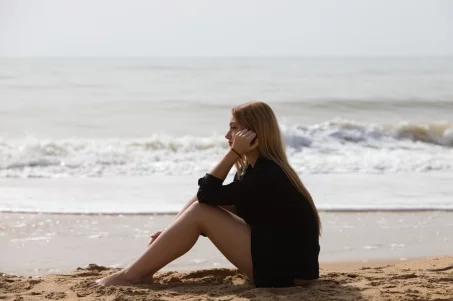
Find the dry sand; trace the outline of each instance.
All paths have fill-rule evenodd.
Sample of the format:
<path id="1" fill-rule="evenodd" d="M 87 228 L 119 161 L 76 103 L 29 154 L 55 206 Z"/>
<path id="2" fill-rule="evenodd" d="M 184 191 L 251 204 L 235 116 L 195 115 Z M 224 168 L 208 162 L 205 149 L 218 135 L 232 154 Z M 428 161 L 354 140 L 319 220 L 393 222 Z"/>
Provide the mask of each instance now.
<path id="1" fill-rule="evenodd" d="M 113 300 L 117 301 L 136 300 L 233 300 L 262 300 L 266 301 L 283 300 L 453 300 L 453 256 L 447 256 L 413 260 L 387 266 L 382 262 L 357 264 L 323 265 L 320 279 L 305 287 L 277 288 L 256 288 L 234 269 L 217 269 L 201 270 L 184 273 L 171 271 L 157 274 L 155 278 L 155 284 L 126 287 L 91 288 L 86 285 L 89 281 L 109 274 L 117 270 L 94 265 L 84 268 L 80 268 L 69 274 L 48 275 L 40 278 L 30 278 L 3 274 L 0 278 L 0 300 L 7 300 Z"/>

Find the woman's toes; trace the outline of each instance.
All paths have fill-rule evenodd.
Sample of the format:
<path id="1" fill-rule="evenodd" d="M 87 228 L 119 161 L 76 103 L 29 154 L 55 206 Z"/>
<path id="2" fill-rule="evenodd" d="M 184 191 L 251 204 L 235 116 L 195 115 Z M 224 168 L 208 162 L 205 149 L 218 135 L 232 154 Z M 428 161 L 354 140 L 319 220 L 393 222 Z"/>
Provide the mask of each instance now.
<path id="1" fill-rule="evenodd" d="M 93 287 L 98 286 L 97 282 L 93 280 L 94 281 L 90 281 L 86 283 L 86 286 L 89 287 Z"/>
<path id="2" fill-rule="evenodd" d="M 137 284 L 137 282 L 127 278 L 121 270 L 120 272 L 118 272 L 95 281 L 95 286 L 114 286 L 119 285 L 124 286 Z"/>

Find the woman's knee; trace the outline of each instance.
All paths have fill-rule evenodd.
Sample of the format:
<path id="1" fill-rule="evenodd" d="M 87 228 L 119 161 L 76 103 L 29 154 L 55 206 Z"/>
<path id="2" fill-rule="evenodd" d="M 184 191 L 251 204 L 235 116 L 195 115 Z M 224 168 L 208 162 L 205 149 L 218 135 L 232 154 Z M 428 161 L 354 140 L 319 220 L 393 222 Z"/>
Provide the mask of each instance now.
<path id="1" fill-rule="evenodd" d="M 188 212 L 193 215 L 199 215 L 204 214 L 209 211 L 214 209 L 213 208 L 215 207 L 207 204 L 197 202 L 192 203 L 190 207 L 188 208 Z"/>
<path id="2" fill-rule="evenodd" d="M 205 222 L 208 221 L 218 218 L 219 218 L 227 213 L 226 210 L 223 209 L 217 206 L 213 205 L 203 204 L 205 203 L 194 202 L 188 209 L 188 213 L 191 217 L 192 218 L 196 219 L 200 219 Z"/>

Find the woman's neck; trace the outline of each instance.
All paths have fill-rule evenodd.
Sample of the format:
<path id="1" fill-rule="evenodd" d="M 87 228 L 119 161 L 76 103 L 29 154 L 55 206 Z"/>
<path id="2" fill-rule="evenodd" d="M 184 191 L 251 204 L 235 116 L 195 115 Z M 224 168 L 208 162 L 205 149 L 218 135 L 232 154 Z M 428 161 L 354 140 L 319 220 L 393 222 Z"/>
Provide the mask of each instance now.
<path id="1" fill-rule="evenodd" d="M 247 159 L 248 163 L 254 167 L 257 160 L 260 155 L 259 151 L 256 149 L 254 149 L 254 150 L 250 152 L 245 154 L 245 156 Z"/>

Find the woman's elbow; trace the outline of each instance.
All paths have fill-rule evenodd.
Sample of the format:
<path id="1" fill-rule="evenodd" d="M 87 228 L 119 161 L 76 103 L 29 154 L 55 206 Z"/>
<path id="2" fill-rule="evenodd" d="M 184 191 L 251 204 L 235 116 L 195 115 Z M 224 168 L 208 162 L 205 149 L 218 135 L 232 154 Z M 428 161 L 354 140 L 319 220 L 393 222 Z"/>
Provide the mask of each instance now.
<path id="1" fill-rule="evenodd" d="M 199 190 L 197 194 L 198 201 L 201 203 L 213 205 L 217 205 L 216 198 L 214 197 L 209 193 L 207 191 Z"/>
<path id="2" fill-rule="evenodd" d="M 209 200 L 208 202 L 205 194 L 204 191 L 199 190 L 197 193 L 197 196 L 198 202 L 202 203 L 209 204 Z"/>

